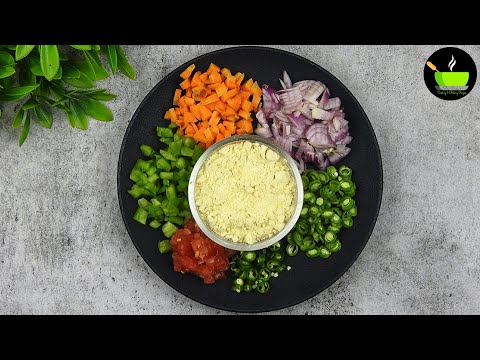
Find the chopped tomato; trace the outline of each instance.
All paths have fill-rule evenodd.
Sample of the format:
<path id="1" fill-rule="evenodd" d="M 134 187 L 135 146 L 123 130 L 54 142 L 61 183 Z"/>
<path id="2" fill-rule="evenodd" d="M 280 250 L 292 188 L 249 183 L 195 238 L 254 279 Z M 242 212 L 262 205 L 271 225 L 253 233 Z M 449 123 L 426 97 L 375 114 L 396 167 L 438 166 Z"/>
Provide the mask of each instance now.
<path id="1" fill-rule="evenodd" d="M 224 273 L 229 267 L 229 262 L 228 257 L 234 254 L 232 251 L 224 248 L 211 240 L 201 231 L 193 219 L 189 219 L 184 226 L 184 229 L 180 229 L 175 232 L 170 241 L 173 252 L 174 271 L 185 273 L 193 273 L 202 278 L 206 284 L 211 284 L 219 279 L 226 278 Z"/>

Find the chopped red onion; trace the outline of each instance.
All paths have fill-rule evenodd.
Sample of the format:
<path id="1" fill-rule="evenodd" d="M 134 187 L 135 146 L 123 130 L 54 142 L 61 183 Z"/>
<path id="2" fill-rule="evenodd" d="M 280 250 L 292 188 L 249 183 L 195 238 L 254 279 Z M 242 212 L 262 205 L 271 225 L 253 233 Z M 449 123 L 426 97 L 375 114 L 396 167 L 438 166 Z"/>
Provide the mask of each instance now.
<path id="1" fill-rule="evenodd" d="M 327 110 L 340 107 L 341 103 L 341 101 L 339 97 L 334 97 L 336 98 L 330 98 L 326 103 L 324 107 L 325 110 Z"/>
<path id="2" fill-rule="evenodd" d="M 278 91 L 265 84 L 262 89 L 263 95 L 263 108 L 256 114 L 259 125 L 254 132 L 263 137 L 269 138 L 273 137 L 275 142 L 293 156 L 301 172 L 305 171 L 307 162 L 321 169 L 325 169 L 328 165 L 336 163 L 345 157 L 351 150 L 346 146 L 353 140 L 348 131 L 348 122 L 345 118 L 345 114 L 341 106 L 341 101 L 339 97 L 330 98 L 330 91 L 322 82 L 313 80 L 305 80 L 293 83 L 285 71 L 280 82 L 283 90 Z"/>

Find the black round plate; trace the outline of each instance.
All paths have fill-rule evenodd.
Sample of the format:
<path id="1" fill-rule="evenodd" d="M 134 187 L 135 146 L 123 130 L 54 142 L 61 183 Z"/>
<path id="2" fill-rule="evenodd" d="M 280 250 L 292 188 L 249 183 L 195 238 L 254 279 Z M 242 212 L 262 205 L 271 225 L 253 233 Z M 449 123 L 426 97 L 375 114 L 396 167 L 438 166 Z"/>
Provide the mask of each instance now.
<path id="1" fill-rule="evenodd" d="M 366 244 L 374 228 L 381 202 L 383 179 L 380 151 L 373 129 L 363 109 L 349 90 L 335 77 L 317 64 L 294 54 L 276 49 L 260 47 L 237 47 L 220 50 L 200 56 L 172 71 L 153 88 L 138 107 L 126 131 L 121 148 L 118 167 L 118 194 L 122 215 L 129 234 L 138 251 L 153 271 L 169 285 L 186 296 L 203 304 L 224 310 L 240 312 L 257 312 L 281 309 L 304 301 L 319 293 L 331 285 L 352 265 Z M 285 69 L 294 81 L 309 79 L 320 80 L 328 86 L 333 96 L 340 96 L 353 138 L 350 154 L 342 161 L 353 169 L 357 190 L 356 200 L 359 212 L 352 228 L 342 230 L 339 235 L 343 246 L 340 252 L 327 259 L 308 259 L 303 253 L 287 260 L 292 269 L 273 280 L 268 294 L 248 293 L 238 294 L 230 290 L 231 278 L 218 281 L 212 285 L 206 285 L 197 277 L 174 272 L 171 256 L 159 254 L 156 243 L 164 236 L 160 229 L 155 230 L 137 223 L 132 219 L 138 203 L 126 192 L 132 185 L 129 174 L 137 159 L 141 157 L 139 146 L 144 143 L 158 148 L 159 142 L 156 136 L 155 127 L 168 125 L 163 117 L 166 110 L 172 106 L 173 93 L 181 81 L 179 74 L 193 62 L 198 70 L 205 71 L 211 62 L 230 69 L 234 73 L 241 72 L 262 84 L 268 84 L 280 89 L 279 80 Z"/>

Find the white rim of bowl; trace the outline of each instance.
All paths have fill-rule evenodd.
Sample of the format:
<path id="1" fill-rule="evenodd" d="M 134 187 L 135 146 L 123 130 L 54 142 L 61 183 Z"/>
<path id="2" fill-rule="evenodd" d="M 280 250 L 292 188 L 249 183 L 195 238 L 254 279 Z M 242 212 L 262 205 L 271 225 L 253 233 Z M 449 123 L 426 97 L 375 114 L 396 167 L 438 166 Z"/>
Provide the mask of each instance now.
<path id="1" fill-rule="evenodd" d="M 269 139 L 263 138 L 256 135 L 238 135 L 227 138 L 216 143 L 206 150 L 197 161 L 190 176 L 188 188 L 188 198 L 191 212 L 193 217 L 197 224 L 207 237 L 223 247 L 239 251 L 253 251 L 265 248 L 279 241 L 285 237 L 295 225 L 300 215 L 303 205 L 303 198 L 304 192 L 300 173 L 294 160 L 285 150 Z M 264 144 L 276 152 L 285 159 L 294 177 L 296 186 L 296 202 L 294 212 L 284 228 L 278 233 L 272 237 L 252 244 L 242 243 L 237 243 L 224 239 L 212 231 L 204 222 L 200 216 L 194 200 L 195 186 L 195 182 L 199 171 L 205 162 L 211 155 L 214 152 L 221 147 L 234 142 L 241 142 L 246 141 L 259 142 Z"/>

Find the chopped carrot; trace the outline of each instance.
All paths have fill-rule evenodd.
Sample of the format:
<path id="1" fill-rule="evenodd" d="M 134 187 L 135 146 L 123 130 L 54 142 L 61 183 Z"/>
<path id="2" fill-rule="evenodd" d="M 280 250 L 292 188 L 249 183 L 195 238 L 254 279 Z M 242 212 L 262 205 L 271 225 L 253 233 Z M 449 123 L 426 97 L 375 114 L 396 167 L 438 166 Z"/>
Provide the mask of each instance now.
<path id="1" fill-rule="evenodd" d="M 261 98 L 260 96 L 254 95 L 252 102 L 253 109 L 256 111 L 258 110 L 259 105 Z"/>
<path id="2" fill-rule="evenodd" d="M 173 101 L 173 105 L 176 105 L 178 100 L 179 98 L 180 100 L 182 90 L 180 89 L 176 89 L 174 95 Z"/>
<path id="3" fill-rule="evenodd" d="M 218 95 L 215 93 L 209 96 L 204 100 L 204 104 L 206 105 L 211 103 L 219 101 Z"/>
<path id="4" fill-rule="evenodd" d="M 250 96 L 251 96 L 251 92 L 242 90 L 241 89 L 240 93 L 243 100 L 249 100 Z"/>
<path id="5" fill-rule="evenodd" d="M 223 95 L 222 94 L 221 99 L 224 103 L 225 102 L 229 99 L 234 97 L 238 92 L 236 89 L 232 89 L 228 91 Z"/>
<path id="6" fill-rule="evenodd" d="M 228 89 L 224 83 L 220 83 L 215 89 L 216 92 L 218 96 L 219 97 L 223 96 L 228 90 Z"/>
<path id="7" fill-rule="evenodd" d="M 209 81 L 212 83 L 220 83 L 222 81 L 221 76 L 218 72 L 212 72 L 209 76 Z"/>
<path id="8" fill-rule="evenodd" d="M 252 94 L 255 96 L 255 95 L 261 97 L 262 95 L 262 91 L 260 87 L 259 87 L 257 82 L 254 82 L 251 89 Z"/>
<path id="9" fill-rule="evenodd" d="M 239 89 L 240 87 L 240 85 L 243 80 L 245 75 L 243 73 L 239 73 L 239 71 L 235 76 L 236 81 L 236 85 Z"/>
<path id="10" fill-rule="evenodd" d="M 199 71 L 197 71 L 194 75 L 191 81 L 191 87 L 193 88 L 199 86 L 203 84 L 201 80 L 200 79 L 201 72 Z"/>
<path id="11" fill-rule="evenodd" d="M 236 89 L 236 79 L 235 77 L 230 75 L 229 77 L 228 75 L 225 81 L 225 85 L 226 85 L 228 89 Z"/>
<path id="12" fill-rule="evenodd" d="M 213 73 L 214 72 L 220 73 L 218 72 L 220 72 L 220 68 L 216 65 L 212 63 L 209 66 L 208 70 L 207 68 L 207 74 L 209 75 Z"/>
<path id="13" fill-rule="evenodd" d="M 178 125 L 177 133 L 193 138 L 199 146 L 205 149 L 217 142 L 236 134 L 248 134 L 253 133 L 252 118 L 251 111 L 257 111 L 261 105 L 262 90 L 252 78 L 245 81 L 245 74 L 237 72 L 234 76 L 228 68 L 221 68 L 212 63 L 205 72 L 198 71 L 194 72 L 195 64 L 191 65 L 181 73 L 182 80 L 179 87 L 175 90 L 173 101 L 174 107 L 167 110 L 164 117 Z"/>
<path id="14" fill-rule="evenodd" d="M 241 106 L 242 110 L 249 112 L 253 111 L 252 110 L 252 103 L 249 101 L 244 99 Z"/>
<path id="15" fill-rule="evenodd" d="M 195 65 L 193 64 L 188 67 L 187 68 L 187 69 L 183 71 L 180 75 L 181 78 L 185 79 L 189 78 L 193 71 L 195 67 Z"/>
<path id="16" fill-rule="evenodd" d="M 224 75 L 227 79 L 229 76 L 233 76 L 232 75 L 229 69 L 227 68 L 223 68 L 221 71 L 222 75 Z"/>
<path id="17" fill-rule="evenodd" d="M 250 79 L 245 82 L 241 87 L 241 90 L 244 90 L 250 92 L 253 84 L 253 79 L 250 78 Z"/>
<path id="18" fill-rule="evenodd" d="M 202 105 L 200 105 L 201 120 L 204 121 L 208 121 L 210 118 L 212 114 L 212 110 L 211 112 L 206 106 Z"/>
<path id="19" fill-rule="evenodd" d="M 175 112 L 174 108 L 170 108 L 169 111 L 170 116 L 170 120 L 175 123 L 176 123 L 178 119 L 177 118 L 176 112 Z"/>
<path id="20" fill-rule="evenodd" d="M 185 79 L 181 84 L 180 82 L 180 87 L 184 90 L 190 87 L 191 86 L 190 79 L 189 78 Z"/>
<path id="21" fill-rule="evenodd" d="M 224 135 L 219 132 L 216 136 L 215 141 L 216 142 L 218 142 L 224 139 L 225 137 Z"/>
<path id="22" fill-rule="evenodd" d="M 200 76 L 200 80 L 204 83 L 206 83 L 208 80 L 208 75 L 210 75 L 206 72 L 201 75 Z"/>

